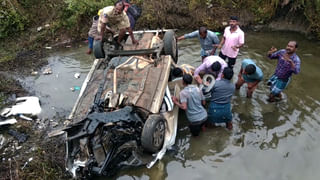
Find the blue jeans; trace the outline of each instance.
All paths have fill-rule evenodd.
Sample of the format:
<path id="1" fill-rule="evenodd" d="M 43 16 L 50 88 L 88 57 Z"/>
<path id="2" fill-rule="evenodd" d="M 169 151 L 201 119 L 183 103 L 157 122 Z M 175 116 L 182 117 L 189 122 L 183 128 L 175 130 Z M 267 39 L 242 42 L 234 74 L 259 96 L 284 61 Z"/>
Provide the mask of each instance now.
<path id="1" fill-rule="evenodd" d="M 93 44 L 94 38 L 89 36 L 88 39 L 88 41 L 89 45 L 88 43 L 89 49 L 93 49 Z"/>
<path id="2" fill-rule="evenodd" d="M 231 107 L 231 103 L 223 104 L 218 104 L 211 101 L 208 110 L 208 121 L 212 123 L 223 123 L 230 122 L 232 119 Z"/>

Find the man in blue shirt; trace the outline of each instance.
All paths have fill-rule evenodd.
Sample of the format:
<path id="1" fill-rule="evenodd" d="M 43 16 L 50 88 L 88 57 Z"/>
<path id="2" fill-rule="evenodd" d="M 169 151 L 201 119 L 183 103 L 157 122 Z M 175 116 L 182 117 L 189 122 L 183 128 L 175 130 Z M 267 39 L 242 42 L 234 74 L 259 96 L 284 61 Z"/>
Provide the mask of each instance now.
<path id="1" fill-rule="evenodd" d="M 247 83 L 247 97 L 250 98 L 252 97 L 253 91 L 257 88 L 258 84 L 263 78 L 263 73 L 261 69 L 250 59 L 244 59 L 242 62 L 241 68 L 239 73 L 238 76 L 238 80 L 236 84 L 236 88 L 237 90 L 245 83 Z"/>
<path id="2" fill-rule="evenodd" d="M 222 79 L 220 80 L 215 81 L 215 83 L 213 87 L 210 91 L 211 92 L 210 103 L 208 109 L 208 122 L 209 126 L 210 124 L 214 126 L 215 123 L 226 123 L 226 127 L 231 130 L 232 128 L 232 119 L 231 104 L 231 100 L 233 93 L 234 95 L 235 88 L 234 84 L 231 81 L 231 80 L 233 76 L 233 70 L 228 67 L 223 70 L 223 72 Z"/>
<path id="3" fill-rule="evenodd" d="M 200 42 L 201 48 L 200 54 L 202 58 L 202 60 L 206 57 L 210 55 L 214 55 L 216 51 L 216 48 L 220 42 L 219 39 L 215 33 L 209 30 L 208 31 L 206 27 L 200 27 L 199 30 L 186 34 L 177 38 L 178 42 L 180 40 L 192 38 L 198 38 Z"/>

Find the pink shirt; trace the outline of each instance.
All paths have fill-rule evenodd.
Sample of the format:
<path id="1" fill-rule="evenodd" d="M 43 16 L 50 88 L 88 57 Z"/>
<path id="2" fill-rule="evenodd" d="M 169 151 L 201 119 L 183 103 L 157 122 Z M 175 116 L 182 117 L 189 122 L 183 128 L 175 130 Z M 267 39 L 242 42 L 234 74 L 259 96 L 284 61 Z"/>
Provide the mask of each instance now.
<path id="1" fill-rule="evenodd" d="M 220 80 L 222 75 L 222 73 L 224 69 L 224 68 L 228 66 L 226 62 L 221 58 L 218 56 L 212 56 L 214 55 L 206 57 L 201 65 L 195 70 L 194 75 L 195 76 L 199 75 L 200 72 L 203 71 L 207 74 L 208 73 L 213 72 L 211 68 L 211 66 L 213 63 L 218 61 L 220 63 L 221 67 L 221 68 L 219 72 L 216 80 Z"/>
<path id="2" fill-rule="evenodd" d="M 221 50 L 222 53 L 227 56 L 231 58 L 236 58 L 238 54 L 239 50 L 239 48 L 238 47 L 236 51 L 231 48 L 233 46 L 238 46 L 242 44 L 244 44 L 244 32 L 239 28 L 241 27 L 237 26 L 237 30 L 231 34 L 230 27 L 229 25 L 228 27 L 226 27 L 224 31 L 224 35 L 225 41 L 223 46 Z"/>

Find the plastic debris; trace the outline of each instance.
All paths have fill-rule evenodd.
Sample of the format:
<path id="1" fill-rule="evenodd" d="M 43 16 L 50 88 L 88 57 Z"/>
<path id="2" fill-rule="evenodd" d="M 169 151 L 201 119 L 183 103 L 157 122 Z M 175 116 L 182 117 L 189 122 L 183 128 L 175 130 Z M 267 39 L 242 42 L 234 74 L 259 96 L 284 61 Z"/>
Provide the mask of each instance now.
<path id="1" fill-rule="evenodd" d="M 48 68 L 46 68 L 43 72 L 44 75 L 47 75 L 52 74 L 52 71 L 50 67 Z"/>
<path id="2" fill-rule="evenodd" d="M 22 114 L 18 114 L 18 118 L 19 116 L 20 118 L 25 120 L 32 121 L 33 119 L 29 117 L 25 116 Z"/>
<path id="3" fill-rule="evenodd" d="M 23 143 L 23 142 L 27 141 L 27 140 L 29 136 L 23 133 L 21 133 L 12 129 L 11 128 L 8 132 L 9 135 L 11 135 L 17 139 L 19 143 Z"/>
<path id="4" fill-rule="evenodd" d="M 52 49 L 52 47 L 46 46 L 48 47 L 44 47 L 47 49 Z"/>
<path id="5" fill-rule="evenodd" d="M 71 87 L 70 90 L 73 91 L 80 90 L 82 88 L 78 86 L 73 86 L 75 87 Z"/>
<path id="6" fill-rule="evenodd" d="M 61 135 L 65 133 L 66 132 L 60 129 L 57 130 L 55 130 L 49 133 L 48 132 L 48 137 L 53 137 Z"/>
<path id="7" fill-rule="evenodd" d="M 46 24 L 45 26 L 46 28 L 50 27 L 50 24 Z"/>
<path id="8" fill-rule="evenodd" d="M 13 124 L 17 123 L 17 120 L 13 118 L 9 119 L 3 121 L 0 121 L 0 126 L 4 125 Z"/>
<path id="9" fill-rule="evenodd" d="M 80 78 L 80 73 L 75 73 L 74 76 L 76 78 Z"/>
<path id="10" fill-rule="evenodd" d="M 38 72 L 37 71 L 33 71 L 32 70 L 31 75 L 38 75 Z"/>
<path id="11" fill-rule="evenodd" d="M 71 48 L 71 45 L 66 45 L 68 46 L 64 46 L 67 48 Z"/>
<path id="12" fill-rule="evenodd" d="M 43 28 L 44 27 L 41 26 L 37 27 L 37 31 L 40 32 Z"/>
<path id="13" fill-rule="evenodd" d="M 34 116 L 40 114 L 41 110 L 39 99 L 38 97 L 30 96 L 28 97 L 21 97 L 16 99 L 16 105 L 14 105 L 10 108 L 6 108 L 2 111 L 1 116 L 6 117 L 8 117 L 12 115 L 29 114 Z"/>
<path id="14" fill-rule="evenodd" d="M 26 161 L 24 165 L 21 169 L 23 170 L 27 165 L 27 164 L 33 160 L 32 156 L 31 158 L 29 158 L 27 162 Z"/>
<path id="15" fill-rule="evenodd" d="M 6 140 L 4 136 L 1 134 L 0 135 L 0 149 L 2 149 L 2 147 L 4 144 Z"/>

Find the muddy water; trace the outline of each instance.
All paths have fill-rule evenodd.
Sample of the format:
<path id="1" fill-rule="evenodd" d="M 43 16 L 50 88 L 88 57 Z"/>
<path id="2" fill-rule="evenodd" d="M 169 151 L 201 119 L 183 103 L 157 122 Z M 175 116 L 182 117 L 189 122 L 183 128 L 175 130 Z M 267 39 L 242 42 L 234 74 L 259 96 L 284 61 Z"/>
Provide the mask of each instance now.
<path id="1" fill-rule="evenodd" d="M 176 141 L 175 150 L 168 152 L 163 159 L 150 169 L 144 167 L 127 169 L 120 172 L 114 179 L 231 179 L 266 179 L 270 180 L 287 179 L 302 179 L 311 180 L 320 178 L 320 173 L 318 165 L 320 161 L 320 138 L 319 134 L 320 126 L 320 96 L 319 91 L 320 75 L 318 71 L 320 52 L 320 43 L 306 39 L 302 36 L 293 33 L 267 32 L 262 33 L 250 32 L 246 34 L 246 46 L 242 48 L 235 67 L 235 75 L 239 72 L 241 60 L 245 58 L 253 58 L 263 71 L 265 80 L 273 74 L 277 61 L 268 60 L 265 56 L 268 49 L 273 45 L 279 49 L 284 48 L 289 40 L 294 39 L 299 42 L 299 49 L 298 54 L 302 61 L 300 74 L 294 76 L 288 88 L 284 91 L 285 95 L 283 101 L 271 104 L 266 101 L 269 91 L 265 82 L 261 82 L 252 99 L 246 99 L 246 87 L 242 87 L 233 97 L 232 105 L 234 129 L 230 132 L 223 127 L 208 129 L 196 138 L 190 136 L 185 117 L 182 113 L 179 120 L 178 134 Z M 69 90 L 74 86 L 80 86 L 93 61 L 92 57 L 83 54 L 87 48 L 83 47 L 78 49 L 69 49 L 54 53 L 48 58 L 49 62 L 48 66 L 52 68 L 53 74 L 47 76 L 27 77 L 25 84 L 33 90 L 35 95 L 40 96 L 43 109 L 42 117 L 67 116 L 70 112 L 79 92 Z M 200 47 L 197 40 L 184 40 L 179 43 L 179 64 L 187 63 L 196 66 L 200 64 L 200 59 L 199 55 Z M 81 77 L 77 79 L 73 78 L 76 72 L 81 72 Z M 237 75 L 232 79 L 235 83 Z"/>

